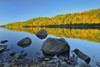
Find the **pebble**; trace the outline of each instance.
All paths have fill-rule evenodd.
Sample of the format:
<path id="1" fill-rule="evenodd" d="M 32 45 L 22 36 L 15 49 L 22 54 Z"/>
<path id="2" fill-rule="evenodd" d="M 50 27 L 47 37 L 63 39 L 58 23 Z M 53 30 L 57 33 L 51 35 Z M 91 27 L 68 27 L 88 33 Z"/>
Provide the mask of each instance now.
<path id="1" fill-rule="evenodd" d="M 61 67 L 67 67 L 68 64 L 64 61 L 62 62 L 61 63 Z"/>
<path id="2" fill-rule="evenodd" d="M 96 62 L 96 65 L 100 67 L 100 62 Z"/>
<path id="3" fill-rule="evenodd" d="M 11 67 L 11 64 L 7 62 L 3 63 L 4 66 L 2 67 Z"/>
<path id="4" fill-rule="evenodd" d="M 20 53 L 16 54 L 14 56 L 15 59 L 21 59 L 22 58 L 22 54 Z"/>
<path id="5" fill-rule="evenodd" d="M 58 57 L 56 55 L 51 58 L 53 59 L 57 59 Z"/>
<path id="6" fill-rule="evenodd" d="M 10 56 L 14 56 L 16 53 L 17 52 L 14 52 L 10 53 Z"/>
<path id="7" fill-rule="evenodd" d="M 51 59 L 49 58 L 45 58 L 44 61 L 49 61 Z"/>

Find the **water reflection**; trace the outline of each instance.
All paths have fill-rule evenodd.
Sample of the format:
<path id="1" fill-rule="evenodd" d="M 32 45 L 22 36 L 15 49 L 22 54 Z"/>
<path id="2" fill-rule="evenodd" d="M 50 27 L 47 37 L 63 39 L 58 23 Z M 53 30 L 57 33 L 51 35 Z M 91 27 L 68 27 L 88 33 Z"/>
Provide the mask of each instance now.
<path id="1" fill-rule="evenodd" d="M 5 29 L 16 31 L 22 31 L 34 34 L 36 34 L 39 30 L 44 29 L 46 30 L 49 35 L 54 35 L 59 37 L 72 38 L 77 39 L 86 40 L 94 42 L 100 42 L 100 37 L 99 33 L 100 35 L 100 30 L 98 29 L 73 29 L 59 28 L 37 28 L 31 27 L 27 28 L 23 27 L 19 27 L 15 28 L 8 27 Z"/>
<path id="2" fill-rule="evenodd" d="M 5 57 L 10 59 L 14 58 L 10 56 L 10 53 L 14 52 L 19 53 L 22 51 L 26 52 L 27 54 L 26 58 L 35 60 L 37 57 L 36 58 L 36 53 L 38 52 L 42 55 L 41 47 L 44 41 L 48 38 L 51 37 L 51 38 L 55 38 L 59 39 L 61 37 L 67 37 L 65 38 L 64 38 L 69 44 L 71 48 L 71 50 L 77 49 L 76 48 L 80 50 L 91 58 L 95 60 L 90 63 L 92 66 L 93 67 L 97 67 L 95 63 L 95 61 L 100 61 L 100 57 L 99 59 L 100 55 L 99 56 L 100 52 L 100 30 L 98 29 L 74 29 L 58 28 L 8 28 L 4 29 L 0 28 L 1 29 L 0 32 L 0 41 L 8 39 L 7 40 L 9 41 L 5 44 L 3 45 L 8 45 L 7 49 L 11 49 L 10 51 L 6 51 L 2 53 L 4 55 L 0 58 L 1 62 L 2 60 L 3 62 Z M 26 37 L 28 37 L 32 40 L 32 44 L 26 48 L 24 48 L 20 47 L 16 44 L 22 39 Z M 35 35 L 33 34 L 35 34 L 40 30 L 42 29 L 45 29 L 49 35 L 46 38 L 46 39 L 41 40 L 42 39 L 40 39 Z M 23 32 L 16 32 L 18 31 L 25 31 Z M 88 42 L 91 41 L 93 42 Z M 7 29 L 9 30 L 6 30 Z M 57 36 L 59 37 L 56 37 Z M 99 43 L 96 43 L 97 42 Z"/>

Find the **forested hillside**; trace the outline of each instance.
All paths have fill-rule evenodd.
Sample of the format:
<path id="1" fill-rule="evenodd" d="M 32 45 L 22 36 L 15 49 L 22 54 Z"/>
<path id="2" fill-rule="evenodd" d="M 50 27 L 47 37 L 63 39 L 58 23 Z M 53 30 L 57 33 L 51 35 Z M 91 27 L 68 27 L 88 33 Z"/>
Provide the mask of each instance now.
<path id="1" fill-rule="evenodd" d="M 9 27 L 24 26 L 39 26 L 54 25 L 59 25 L 74 24 L 100 24 L 100 9 L 93 9 L 95 10 L 85 11 L 81 13 L 68 14 L 62 15 L 56 15 L 58 16 L 47 18 L 49 17 L 41 17 L 35 18 L 22 22 L 17 22 L 6 24 L 5 26 Z"/>

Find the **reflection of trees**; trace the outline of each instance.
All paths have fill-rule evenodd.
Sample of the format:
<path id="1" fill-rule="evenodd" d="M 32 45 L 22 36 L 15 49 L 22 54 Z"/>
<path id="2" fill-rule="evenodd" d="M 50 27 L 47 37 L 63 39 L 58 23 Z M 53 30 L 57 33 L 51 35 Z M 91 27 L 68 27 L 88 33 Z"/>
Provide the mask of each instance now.
<path id="1" fill-rule="evenodd" d="M 36 28 L 28 27 L 30 28 L 21 27 L 17 28 L 19 27 L 15 28 L 13 28 L 9 27 L 11 28 L 7 27 L 7 29 L 15 31 L 22 31 L 32 33 L 32 34 L 36 34 L 39 30 L 44 29 L 46 30 L 49 35 L 54 35 L 60 37 L 73 38 L 78 39 L 91 41 L 96 42 L 100 42 L 100 36 L 99 33 L 100 35 L 100 30 L 98 29 L 73 29 L 59 28 Z"/>
<path id="2" fill-rule="evenodd" d="M 41 17 L 35 18 L 25 21 L 21 22 L 17 22 L 11 23 L 5 25 L 6 28 L 14 31 L 23 31 L 35 34 L 40 30 L 42 29 L 40 28 L 32 28 L 32 26 L 39 26 L 54 25 L 67 25 L 71 24 L 69 25 L 78 24 L 82 24 L 80 25 L 85 24 L 85 25 L 92 24 L 100 24 L 100 9 L 93 9 L 95 10 L 85 11 L 81 13 L 68 14 L 62 15 L 58 15 L 54 17 L 48 18 L 50 17 L 46 18 L 48 17 Z M 83 40 L 87 40 L 96 42 L 100 42 L 100 37 L 99 33 L 100 35 L 100 30 L 96 29 L 73 29 L 57 28 L 43 28 L 47 30 L 48 34 L 49 34 L 61 37 L 71 38 L 75 38 Z M 21 28 L 24 26 L 30 26 L 30 28 Z"/>

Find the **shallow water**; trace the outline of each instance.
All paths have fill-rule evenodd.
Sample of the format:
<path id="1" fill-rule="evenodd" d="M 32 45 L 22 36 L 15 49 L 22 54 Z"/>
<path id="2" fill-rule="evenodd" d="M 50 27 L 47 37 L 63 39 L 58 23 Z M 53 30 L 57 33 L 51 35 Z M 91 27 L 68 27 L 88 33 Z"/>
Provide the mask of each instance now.
<path id="1" fill-rule="evenodd" d="M 61 37 L 65 38 L 65 39 L 69 44 L 71 48 L 71 50 L 74 50 L 76 48 L 80 49 L 83 53 L 87 54 L 91 59 L 90 65 L 93 67 L 97 67 L 96 65 L 96 61 L 99 62 L 100 60 L 100 30 L 98 29 L 74 29 L 58 28 L 8 28 L 6 29 L 0 28 L 0 41 L 4 40 L 8 40 L 8 42 L 2 45 L 8 45 L 8 47 L 7 48 L 12 50 L 8 51 L 7 51 L 2 54 L 4 54 L 0 59 L 1 60 L 2 60 L 6 57 L 10 59 L 12 58 L 9 54 L 14 51 L 18 53 L 23 50 L 24 51 L 28 53 L 27 57 L 25 58 L 34 59 L 32 60 L 36 59 L 36 52 L 40 52 L 42 56 L 42 54 L 41 47 L 43 43 L 47 38 L 51 37 L 52 38 L 61 38 Z M 24 38 L 27 37 L 31 38 L 32 42 L 32 44 L 27 47 L 21 47 L 17 45 L 17 42 Z M 45 29 L 47 31 L 48 35 L 46 38 L 46 39 L 42 39 L 42 40 L 38 38 L 35 34 L 40 30 L 42 29 Z M 83 61 L 82 61 L 79 59 L 81 62 L 85 62 Z"/>

